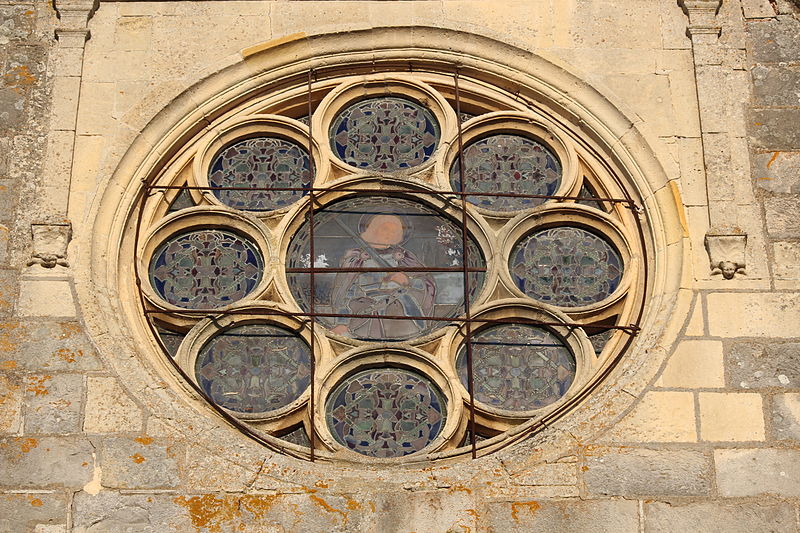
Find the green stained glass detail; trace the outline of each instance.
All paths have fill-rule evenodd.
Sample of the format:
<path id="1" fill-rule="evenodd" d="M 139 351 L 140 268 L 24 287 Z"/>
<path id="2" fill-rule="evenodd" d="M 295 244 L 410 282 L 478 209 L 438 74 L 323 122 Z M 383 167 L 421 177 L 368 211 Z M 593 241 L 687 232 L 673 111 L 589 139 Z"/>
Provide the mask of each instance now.
<path id="1" fill-rule="evenodd" d="M 620 284 L 623 268 L 622 260 L 616 249 L 605 239 L 587 230 L 577 227 L 561 226 L 541 230 L 522 239 L 513 249 L 509 262 L 510 271 L 518 288 L 530 297 L 542 302 L 563 307 L 577 307 L 597 303 L 609 297 Z"/>
<path id="2" fill-rule="evenodd" d="M 330 129 L 330 140 L 333 151 L 344 162 L 355 167 L 385 172 L 395 171 L 418 166 L 430 158 L 437 147 L 440 135 L 440 127 L 434 116 L 428 109 L 410 100 L 393 97 L 382 97 L 363 100 L 355 103 L 346 108 L 335 117 Z"/>
<path id="3" fill-rule="evenodd" d="M 438 436 L 444 426 L 446 415 L 446 405 L 441 391 L 428 379 L 414 372 L 402 369 L 384 368 L 365 370 L 343 380 L 331 393 L 326 403 L 326 416 L 329 429 L 339 443 L 351 450 L 364 455 L 382 458 L 400 457 L 422 450 Z"/>
<path id="4" fill-rule="evenodd" d="M 310 384 L 310 348 L 302 339 L 293 333 L 275 326 L 254 324 L 232 328 L 212 338 L 200 351 L 195 364 L 195 376 L 202 388 L 215 403 L 232 411 L 243 413 L 263 413 L 282 408 L 299 398 Z"/>
<path id="5" fill-rule="evenodd" d="M 554 333 L 542 328 L 519 324 L 489 327 L 474 335 L 472 341 L 474 390 L 476 400 L 492 407 L 510 411 L 528 411 L 546 406 L 558 400 L 566 393 L 574 379 L 576 367 L 575 359 L 568 347 Z M 466 344 L 459 351 L 456 361 L 456 367 L 462 383 L 468 389 Z"/>

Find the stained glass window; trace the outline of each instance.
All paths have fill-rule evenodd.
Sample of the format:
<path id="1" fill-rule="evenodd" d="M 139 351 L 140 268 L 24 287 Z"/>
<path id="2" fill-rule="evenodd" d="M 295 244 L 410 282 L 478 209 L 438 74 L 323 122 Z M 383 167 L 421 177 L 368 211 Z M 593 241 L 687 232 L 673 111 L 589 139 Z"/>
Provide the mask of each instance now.
<path id="1" fill-rule="evenodd" d="M 438 145 L 440 134 L 439 124 L 432 113 L 424 107 L 410 100 L 393 97 L 382 97 L 363 100 L 346 108 L 337 115 L 330 128 L 331 147 L 336 155 L 343 161 L 355 167 L 387 172 L 418 166 L 430 158 Z"/>
<path id="2" fill-rule="evenodd" d="M 188 190 L 182 188 L 170 205 L 168 209 L 168 213 L 175 212 L 187 208 L 192 207 L 195 205 Z"/>
<path id="3" fill-rule="evenodd" d="M 392 368 L 383 368 L 362 371 L 342 381 L 329 396 L 326 408 L 329 429 L 339 443 L 360 454 L 381 458 L 398 457 L 420 451 L 436 438 L 443 428 L 446 416 L 446 405 L 442 393 L 430 380 L 412 371 Z"/>
<path id="4" fill-rule="evenodd" d="M 425 320 L 426 316 L 453 317 L 463 313 L 464 293 L 462 235 L 458 225 L 438 212 L 422 204 L 403 199 L 372 197 L 345 200 L 319 210 L 314 217 L 315 265 L 315 309 L 316 313 L 421 317 L 414 320 L 402 320 L 387 318 L 337 318 L 321 317 L 318 321 L 335 333 L 365 340 L 401 340 L 423 335 L 443 326 L 443 322 Z M 310 311 L 310 274 L 301 271 L 311 266 L 309 224 L 305 223 L 295 234 L 289 246 L 287 260 L 289 288 L 303 310 Z M 478 270 L 486 267 L 478 245 L 468 237 L 468 266 Z M 469 275 L 472 297 L 479 292 L 484 276 L 483 272 L 474 272 Z M 325 272 L 324 268 L 357 269 L 377 269 L 369 272 Z M 425 268 L 453 268 L 451 272 L 425 271 Z"/>
<path id="5" fill-rule="evenodd" d="M 510 271 L 519 289 L 536 300 L 563 307 L 577 307 L 597 303 L 610 296 L 619 285 L 623 268 L 622 259 L 614 247 L 605 239 L 588 230 L 570 226 L 559 226 L 538 231 L 524 238 L 514 247 L 509 262 Z"/>
<path id="6" fill-rule="evenodd" d="M 254 243 L 227 230 L 195 230 L 171 238 L 160 247 L 152 257 L 149 271 L 151 283 L 157 294 L 170 304 L 189 309 L 217 308 L 240 300 L 253 290 L 261 280 L 263 269 L 263 258 Z"/>
<path id="7" fill-rule="evenodd" d="M 269 211 L 285 207 L 293 203 L 304 195 L 311 182 L 310 157 L 305 148 L 292 141 L 275 137 L 256 137 L 236 142 L 222 149 L 215 158 L 209 171 L 208 181 L 211 187 L 223 187 L 213 191 L 216 197 L 224 204 L 237 209 L 252 211 Z M 253 190 L 258 188 L 295 188 L 300 190 Z"/>
<path id="8" fill-rule="evenodd" d="M 195 364 L 195 374 L 204 391 L 220 406 L 239 413 L 264 413 L 285 407 L 298 398 L 308 387 L 310 380 L 310 348 L 305 342 L 294 334 L 276 326 L 252 324 L 233 328 L 215 336 L 201 349 Z"/>
<path id="9" fill-rule="evenodd" d="M 575 376 L 576 365 L 575 358 L 565 344 L 553 333 L 543 328 L 520 324 L 490 326 L 472 337 L 474 397 L 486 405 L 509 411 L 528 411 L 546 406 L 560 399 L 567 391 Z M 464 386 L 468 386 L 467 376 L 466 345 L 460 349 L 456 362 L 457 371 Z"/>
<path id="10" fill-rule="evenodd" d="M 185 336 L 185 334 L 159 327 L 156 328 L 158 334 L 169 354 L 174 357 L 177 353 L 179 347 Z"/>
<path id="11" fill-rule="evenodd" d="M 478 193 L 506 193 L 537 195 L 554 195 L 559 185 L 561 178 L 561 164 L 553 152 L 542 143 L 520 135 L 512 134 L 495 134 L 470 143 L 463 148 L 463 156 L 466 163 L 464 170 L 464 185 L 462 189 L 459 172 L 460 160 L 456 159 L 450 170 L 450 182 L 454 190 Z M 495 196 L 470 196 L 467 200 L 478 206 L 497 211 L 514 211 L 532 207 L 544 203 L 547 199 Z"/>

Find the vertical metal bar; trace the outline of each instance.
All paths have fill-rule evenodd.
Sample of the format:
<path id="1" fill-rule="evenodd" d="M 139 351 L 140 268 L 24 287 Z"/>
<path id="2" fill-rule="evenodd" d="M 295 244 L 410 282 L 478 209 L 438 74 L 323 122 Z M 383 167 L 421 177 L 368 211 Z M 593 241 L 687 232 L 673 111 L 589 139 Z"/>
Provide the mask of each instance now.
<path id="1" fill-rule="evenodd" d="M 312 84 L 313 69 L 309 69 L 308 73 L 307 86 L 308 91 L 307 100 L 309 122 L 308 127 L 309 178 L 312 185 L 309 190 L 310 260 L 309 280 L 310 284 L 310 353 L 310 395 L 309 399 L 310 409 L 309 433 L 310 449 L 310 460 L 314 463 L 316 442 L 315 427 L 315 379 L 316 361 L 315 324 L 316 320 L 315 313 L 315 260 L 314 227 L 315 193 L 312 184 L 315 179 L 315 168 L 313 156 L 312 118 L 312 96 L 311 92 Z"/>
<path id="2" fill-rule="evenodd" d="M 466 200 L 467 195 L 463 193 L 461 200 L 462 217 L 461 221 L 462 239 L 462 255 L 464 299 L 467 363 L 467 375 L 470 411 L 469 422 L 472 460 L 477 457 L 476 445 L 474 383 L 470 299 L 470 289 L 468 265 L 467 210 Z M 457 67 L 454 80 L 456 110 L 458 129 L 458 142 L 459 176 L 461 192 L 465 192 L 464 169 L 465 165 L 463 149 L 463 138 L 462 134 L 459 83 L 459 72 Z"/>

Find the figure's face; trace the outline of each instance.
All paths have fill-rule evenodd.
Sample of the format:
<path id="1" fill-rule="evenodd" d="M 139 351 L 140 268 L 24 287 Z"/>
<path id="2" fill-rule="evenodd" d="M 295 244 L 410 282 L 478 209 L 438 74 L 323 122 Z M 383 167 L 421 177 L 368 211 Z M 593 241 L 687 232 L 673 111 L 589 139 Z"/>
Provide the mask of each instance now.
<path id="1" fill-rule="evenodd" d="M 401 219 L 394 215 L 377 215 L 370 220 L 366 229 L 360 236 L 366 243 L 375 248 L 385 248 L 396 245 L 403 241 L 403 227 Z"/>
<path id="2" fill-rule="evenodd" d="M 725 261 L 720 263 L 720 268 L 725 279 L 732 279 L 736 273 L 737 267 L 736 263 Z"/>

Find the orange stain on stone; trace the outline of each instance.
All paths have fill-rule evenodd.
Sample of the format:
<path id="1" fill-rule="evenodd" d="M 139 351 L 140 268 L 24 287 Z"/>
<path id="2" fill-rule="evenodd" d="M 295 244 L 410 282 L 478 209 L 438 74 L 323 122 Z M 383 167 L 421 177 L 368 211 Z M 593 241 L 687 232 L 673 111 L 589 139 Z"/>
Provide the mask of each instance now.
<path id="1" fill-rule="evenodd" d="M 38 377 L 29 377 L 29 384 L 27 390 L 29 392 L 33 392 L 37 396 L 43 396 L 49 394 L 49 392 L 45 385 L 45 382 L 53 378 L 49 375 Z"/>
<path id="2" fill-rule="evenodd" d="M 347 509 L 352 511 L 353 510 L 362 510 L 363 506 L 357 501 L 352 499 L 348 499 L 346 505 Z"/>
<path id="3" fill-rule="evenodd" d="M 21 448 L 22 452 L 27 453 L 32 449 L 38 447 L 38 441 L 33 438 L 25 438 L 21 444 Z"/>
<path id="4" fill-rule="evenodd" d="M 78 357 L 83 357 L 84 355 L 82 350 L 73 351 L 65 348 L 61 348 L 54 352 L 52 356 L 59 358 L 64 361 L 68 363 L 75 363 Z"/>
<path id="5" fill-rule="evenodd" d="M 61 328 L 61 334 L 60 338 L 64 339 L 69 338 L 77 334 L 81 333 L 81 328 L 77 323 L 69 322 L 63 322 L 59 324 Z"/>
<path id="6" fill-rule="evenodd" d="M 340 510 L 333 507 L 329 504 L 322 498 L 311 493 L 309 496 L 311 500 L 321 507 L 327 512 L 331 513 L 335 513 L 341 515 L 345 524 L 347 523 L 348 519 L 348 514 Z"/>
<path id="7" fill-rule="evenodd" d="M 145 461 L 145 457 L 138 453 L 136 453 L 131 456 L 130 456 L 133 462 L 137 464 L 141 464 Z"/>
<path id="8" fill-rule="evenodd" d="M 13 68 L 4 75 L 5 85 L 9 87 L 17 93 L 21 93 L 24 88 L 33 86 L 38 82 L 38 78 L 32 73 L 27 65 L 20 65 Z"/>
<path id="9" fill-rule="evenodd" d="M 133 439 L 137 442 L 144 445 L 151 445 L 153 442 L 153 438 L 149 436 L 145 435 Z"/>
<path id="10" fill-rule="evenodd" d="M 530 513 L 533 514 L 542 506 L 536 501 L 531 501 L 527 502 L 517 502 L 511 503 L 511 516 L 515 521 L 519 521 L 519 517 L 518 514 L 521 509 L 527 508 Z"/>
<path id="11" fill-rule="evenodd" d="M 9 361 L 0 361 L 0 370 L 12 370 L 16 369 L 17 365 L 17 362 L 12 360 L 7 360 Z"/>
<path id="12" fill-rule="evenodd" d="M 43 506 L 43 502 L 39 499 L 37 498 L 33 498 L 30 500 L 30 504 L 35 507 L 39 507 Z"/>
<path id="13" fill-rule="evenodd" d="M 238 498 L 234 497 L 217 497 L 211 494 L 201 496 L 185 497 L 177 497 L 173 501 L 187 510 L 192 524 L 198 532 L 203 531 L 210 533 L 220 533 L 224 530 L 229 531 L 231 526 L 241 531 L 246 530 L 248 523 L 252 523 L 253 519 L 262 521 L 279 495 L 245 495 Z M 251 516 L 243 516 L 242 511 L 243 509 L 249 512 Z M 230 524 L 238 520 L 239 524 Z"/>

